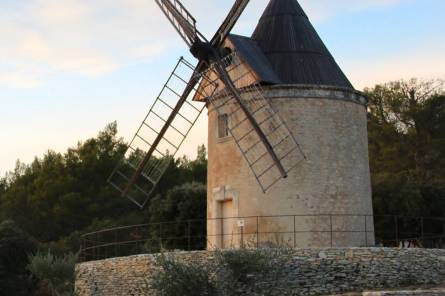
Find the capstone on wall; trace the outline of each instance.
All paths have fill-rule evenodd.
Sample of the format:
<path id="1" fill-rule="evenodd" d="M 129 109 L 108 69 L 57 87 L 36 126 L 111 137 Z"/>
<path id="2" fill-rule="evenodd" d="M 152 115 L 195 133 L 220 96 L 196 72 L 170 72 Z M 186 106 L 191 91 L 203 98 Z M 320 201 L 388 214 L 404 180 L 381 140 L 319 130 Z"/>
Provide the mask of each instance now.
<path id="1" fill-rule="evenodd" d="M 266 194 L 263 193 L 248 165 L 232 138 L 218 138 L 218 114 L 209 104 L 208 181 L 208 208 L 207 212 L 209 248 L 223 248 L 240 246 L 241 242 L 250 241 L 256 244 L 269 243 L 286 243 L 292 246 L 303 247 L 350 246 L 372 246 L 374 242 L 373 216 L 368 152 L 366 100 L 360 93 L 349 89 L 314 86 L 281 85 L 265 88 L 265 93 L 286 123 L 301 147 L 306 159 L 290 172 L 289 176 L 275 184 Z M 256 218 L 255 216 L 278 216 L 284 216 Z"/>
<path id="2" fill-rule="evenodd" d="M 286 255 L 286 260 L 282 266 L 280 287 L 272 289 L 266 287 L 277 287 L 276 279 L 259 283 L 263 287 L 277 292 L 269 295 L 327 295 L 345 292 L 371 290 L 392 289 L 407 287 L 418 287 L 426 285 L 438 285 L 443 284 L 445 273 L 445 250 L 407 249 L 367 248 L 336 248 L 334 249 L 295 249 L 291 251 L 291 256 Z M 155 291 L 150 288 L 150 278 L 153 273 L 158 272 L 158 267 L 154 267 L 155 255 L 139 255 L 133 256 L 81 263 L 76 266 L 76 289 L 79 296 L 143 296 L 155 295 Z M 172 254 L 179 260 L 186 263 L 192 261 L 215 268 L 221 271 L 221 267 L 215 263 L 215 254 L 211 250 L 201 252 L 179 252 Z M 246 290 L 242 295 L 255 296 Z"/>

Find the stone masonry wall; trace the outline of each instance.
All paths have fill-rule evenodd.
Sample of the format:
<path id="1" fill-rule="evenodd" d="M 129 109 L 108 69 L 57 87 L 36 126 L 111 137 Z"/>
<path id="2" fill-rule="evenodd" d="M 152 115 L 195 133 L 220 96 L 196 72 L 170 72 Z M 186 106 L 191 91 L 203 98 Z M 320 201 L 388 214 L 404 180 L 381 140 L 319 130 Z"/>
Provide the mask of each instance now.
<path id="1" fill-rule="evenodd" d="M 280 291 L 278 295 L 324 295 L 344 292 L 385 289 L 390 289 L 410 286 L 437 285 L 442 283 L 445 273 L 445 250 L 405 249 L 371 248 L 341 248 L 336 249 L 294 249 L 291 258 L 283 268 L 287 278 L 286 292 Z M 134 256 L 82 263 L 76 266 L 76 288 L 80 296 L 100 296 L 155 295 L 148 289 L 150 274 L 156 272 L 154 265 L 154 255 L 140 255 Z M 214 253 L 209 251 L 200 252 L 179 252 L 174 255 L 183 261 L 198 260 L 203 263 L 214 264 Z"/>

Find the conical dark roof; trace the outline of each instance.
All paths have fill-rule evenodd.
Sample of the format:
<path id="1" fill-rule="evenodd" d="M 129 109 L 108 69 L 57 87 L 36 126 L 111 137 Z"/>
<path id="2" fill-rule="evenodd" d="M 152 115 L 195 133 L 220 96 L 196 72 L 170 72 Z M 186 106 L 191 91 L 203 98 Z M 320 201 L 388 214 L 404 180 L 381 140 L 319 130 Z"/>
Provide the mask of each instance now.
<path id="1" fill-rule="evenodd" d="M 260 20 L 252 36 L 267 57 L 274 70 L 283 83 L 292 84 L 310 84 L 336 86 L 353 88 L 350 82 L 339 67 L 313 27 L 304 11 L 296 0 L 271 0 Z"/>

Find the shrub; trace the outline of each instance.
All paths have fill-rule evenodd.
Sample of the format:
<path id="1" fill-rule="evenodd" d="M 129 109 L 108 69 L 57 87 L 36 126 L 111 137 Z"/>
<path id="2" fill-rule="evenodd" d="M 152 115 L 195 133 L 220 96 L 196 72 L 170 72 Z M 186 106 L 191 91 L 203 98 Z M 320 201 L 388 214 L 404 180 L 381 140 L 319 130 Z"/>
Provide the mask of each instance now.
<path id="1" fill-rule="evenodd" d="M 42 286 L 47 286 L 50 292 L 53 296 L 72 295 L 74 294 L 75 268 L 75 264 L 77 260 L 77 255 L 71 253 L 62 257 L 55 256 L 49 251 L 45 253 L 39 252 L 37 254 L 29 256 L 29 262 L 28 269 L 32 274 L 39 281 Z"/>
<path id="2" fill-rule="evenodd" d="M 245 284 L 249 281 L 249 277 L 254 274 L 262 272 L 268 264 L 268 258 L 267 254 L 263 250 L 251 249 L 240 249 L 238 250 L 229 250 L 217 252 L 218 255 L 216 257 L 221 265 L 227 267 L 233 279 L 234 280 Z"/>
<path id="3" fill-rule="evenodd" d="M 58 255 L 63 256 L 63 255 L 71 252 L 73 253 L 77 252 L 80 248 L 81 233 L 78 231 L 74 231 L 67 236 L 63 237 L 56 241 L 46 242 L 48 243 L 42 243 L 39 249 L 42 250 L 51 250 L 52 255 Z"/>
<path id="4" fill-rule="evenodd" d="M 34 287 L 33 283 L 29 280 L 29 274 L 26 269 L 27 260 L 27 254 L 36 250 L 37 246 L 37 242 L 32 237 L 22 230 L 12 221 L 5 221 L 0 224 L 0 295 L 14 295 L 18 296 L 23 295 L 30 295 L 30 292 Z"/>
<path id="5" fill-rule="evenodd" d="M 156 257 L 156 265 L 161 268 L 160 272 L 154 274 L 151 280 L 151 287 L 159 296 L 208 296 L 217 295 L 216 288 L 212 283 L 207 269 L 202 266 L 193 260 L 188 263 L 181 262 L 169 255 L 161 254 Z"/>
<path id="6" fill-rule="evenodd" d="M 149 230 L 149 236 L 144 248 L 147 253 L 159 252 L 161 248 L 168 250 L 198 250 L 205 249 L 206 245 L 205 232 L 206 234 L 206 224 L 202 214 L 206 212 L 206 185 L 194 182 L 192 183 L 186 183 L 172 188 L 167 191 L 166 195 L 156 195 L 150 202 L 149 212 L 150 222 L 152 225 Z M 155 225 L 157 222 L 174 221 L 178 223 L 165 223 L 161 225 Z M 194 222 L 185 223 L 185 221 L 195 220 Z M 196 221 L 197 219 L 202 221 Z"/>
<path id="7" fill-rule="evenodd" d="M 204 264 L 199 262 L 196 257 L 192 257 L 187 263 L 180 261 L 172 255 L 167 256 L 163 254 L 156 257 L 156 264 L 160 267 L 160 271 L 151 277 L 151 287 L 157 295 L 168 296 L 175 296 L 179 295 L 186 296 L 191 295 L 196 296 L 205 295 L 226 296 L 245 295 L 247 291 L 253 295 L 271 295 L 280 291 L 285 287 L 284 277 L 281 273 L 283 264 L 290 259 L 292 254 L 291 249 L 283 248 L 266 248 L 262 249 L 248 249 L 215 251 L 215 261 L 211 262 L 208 261 Z"/>
<path id="8" fill-rule="evenodd" d="M 273 248 L 249 249 L 230 250 L 218 251 L 216 257 L 218 265 L 224 267 L 225 271 L 219 273 L 217 286 L 222 295 L 244 295 L 245 291 L 249 291 L 255 295 L 269 295 L 274 291 L 278 291 L 282 288 L 284 283 L 280 280 L 286 278 L 281 274 L 282 268 L 286 261 L 290 259 L 291 253 L 290 249 L 282 247 L 275 247 Z"/>

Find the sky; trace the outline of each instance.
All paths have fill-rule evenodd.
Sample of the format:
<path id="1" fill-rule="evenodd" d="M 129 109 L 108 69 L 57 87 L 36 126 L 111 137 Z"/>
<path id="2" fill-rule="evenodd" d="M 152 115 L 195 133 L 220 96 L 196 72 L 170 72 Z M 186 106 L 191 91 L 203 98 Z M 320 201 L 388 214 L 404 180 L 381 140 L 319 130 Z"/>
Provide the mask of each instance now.
<path id="1" fill-rule="evenodd" d="M 17 159 L 27 164 L 50 149 L 60 153 L 95 135 L 110 122 L 118 121 L 119 137 L 130 140 L 181 55 L 194 62 L 183 42 L 152 0 L 0 0 L 0 176 L 13 169 Z M 318 32 L 345 73 L 358 90 L 389 81 L 415 77 L 423 79 L 445 78 L 445 24 L 443 20 L 444 0 L 299 0 Z M 198 21 L 198 29 L 209 38 L 219 26 L 234 0 L 182 0 Z M 252 0 L 232 33 L 250 36 L 269 0 Z M 194 157 L 197 145 L 207 143 L 206 117 L 204 113 L 179 153 Z"/>

